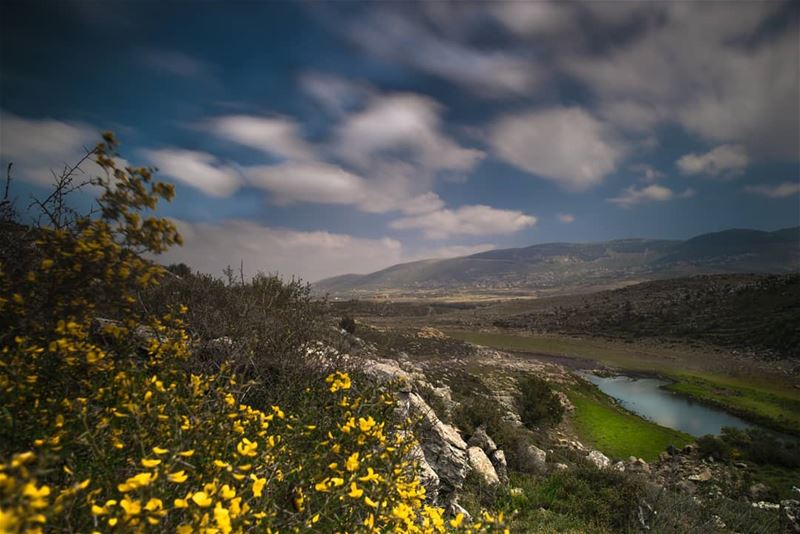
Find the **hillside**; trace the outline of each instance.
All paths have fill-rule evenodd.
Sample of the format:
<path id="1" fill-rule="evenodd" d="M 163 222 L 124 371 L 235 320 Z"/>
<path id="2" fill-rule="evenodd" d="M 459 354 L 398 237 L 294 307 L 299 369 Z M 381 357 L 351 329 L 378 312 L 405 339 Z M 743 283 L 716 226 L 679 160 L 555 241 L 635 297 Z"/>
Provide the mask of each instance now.
<path id="1" fill-rule="evenodd" d="M 617 240 L 595 243 L 552 243 L 484 252 L 468 256 L 439 260 L 425 260 L 396 265 L 380 271 L 364 275 L 348 274 L 319 281 L 314 286 L 315 292 L 335 295 L 426 292 L 434 294 L 460 292 L 513 294 L 517 292 L 556 293 L 583 292 L 626 285 L 635 282 L 699 274 L 756 272 L 763 273 L 788 273 L 800 270 L 800 226 L 771 232 L 736 229 L 701 235 L 685 241 L 636 239 Z"/>

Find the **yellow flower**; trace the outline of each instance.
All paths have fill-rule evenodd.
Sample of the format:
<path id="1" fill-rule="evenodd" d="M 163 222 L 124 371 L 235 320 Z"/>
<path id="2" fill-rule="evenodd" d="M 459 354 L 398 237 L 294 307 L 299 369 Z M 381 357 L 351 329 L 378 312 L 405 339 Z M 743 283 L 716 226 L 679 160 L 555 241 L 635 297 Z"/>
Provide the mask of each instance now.
<path id="1" fill-rule="evenodd" d="M 218 503 L 214 510 L 214 515 L 215 521 L 218 527 L 223 534 L 229 534 L 232 530 L 229 511 L 223 507 Z"/>
<path id="2" fill-rule="evenodd" d="M 179 456 L 185 457 L 189 457 L 193 456 L 195 451 L 193 449 L 191 450 L 183 451 L 178 453 Z"/>
<path id="3" fill-rule="evenodd" d="M 373 508 L 377 508 L 378 504 L 369 497 L 365 495 L 364 500 L 365 504 Z"/>
<path id="4" fill-rule="evenodd" d="M 359 421 L 359 427 L 362 432 L 366 433 L 373 428 L 376 424 L 376 422 L 372 416 L 369 416 L 367 419 L 363 418 L 359 418 L 358 423 Z"/>
<path id="5" fill-rule="evenodd" d="M 251 441 L 244 437 L 237 445 L 237 451 L 240 455 L 248 457 L 256 456 L 256 450 L 258 447 L 258 443 Z"/>
<path id="6" fill-rule="evenodd" d="M 152 498 L 145 504 L 145 509 L 150 512 L 156 512 L 163 509 L 163 503 L 160 499 L 156 498 Z"/>
<path id="7" fill-rule="evenodd" d="M 356 499 L 360 498 L 363 495 L 364 491 L 358 487 L 356 483 L 352 482 L 350 486 L 350 491 L 348 494 L 349 497 Z"/>
<path id="8" fill-rule="evenodd" d="M 126 517 L 130 516 L 134 516 L 138 515 L 141 511 L 141 504 L 139 500 L 129 499 L 126 495 L 119 504 L 125 512 Z"/>
<path id="9" fill-rule="evenodd" d="M 358 470 L 359 464 L 359 452 L 355 452 L 349 456 L 345 464 L 345 469 L 350 472 L 354 472 L 354 471 Z"/>
<path id="10" fill-rule="evenodd" d="M 221 497 L 225 500 L 230 500 L 236 496 L 236 490 L 228 485 L 226 484 L 221 487 L 220 493 Z"/>
<path id="11" fill-rule="evenodd" d="M 382 477 L 374 472 L 373 468 L 369 467 L 367 469 L 368 472 L 367 475 L 361 477 L 357 480 L 364 482 L 368 482 L 377 483 L 381 481 Z"/>
<path id="12" fill-rule="evenodd" d="M 181 483 L 185 482 L 188 478 L 184 470 L 181 470 L 170 474 L 166 477 L 171 481 L 177 483 Z"/>
<path id="13" fill-rule="evenodd" d="M 158 466 L 161 462 L 161 460 L 159 459 L 143 459 L 142 458 L 141 463 L 145 468 L 150 468 Z"/>
<path id="14" fill-rule="evenodd" d="M 250 476 L 254 481 L 252 487 L 253 495 L 256 497 L 261 497 L 263 489 L 267 482 L 266 478 L 258 478 L 253 475 Z"/>
<path id="15" fill-rule="evenodd" d="M 166 449 L 158 447 L 153 447 L 152 449 L 153 453 L 157 455 L 161 455 L 165 454 L 169 452 L 168 449 Z"/>
<path id="16" fill-rule="evenodd" d="M 458 513 L 454 519 L 450 520 L 450 524 L 453 528 L 457 528 L 460 527 L 464 519 L 464 515 L 462 513 Z"/>
<path id="17" fill-rule="evenodd" d="M 199 492 L 194 493 L 191 498 L 193 502 L 199 506 L 199 507 L 204 508 L 210 506 L 213 502 L 206 492 L 202 491 L 197 491 Z"/>
<path id="18" fill-rule="evenodd" d="M 42 270 L 48 270 L 52 267 L 54 263 L 52 259 L 45 259 L 41 262 L 41 266 Z"/>
<path id="19" fill-rule="evenodd" d="M 175 508 L 187 508 L 188 506 L 188 501 L 185 499 L 180 499 L 176 498 L 175 500 L 174 498 L 174 504 Z"/>

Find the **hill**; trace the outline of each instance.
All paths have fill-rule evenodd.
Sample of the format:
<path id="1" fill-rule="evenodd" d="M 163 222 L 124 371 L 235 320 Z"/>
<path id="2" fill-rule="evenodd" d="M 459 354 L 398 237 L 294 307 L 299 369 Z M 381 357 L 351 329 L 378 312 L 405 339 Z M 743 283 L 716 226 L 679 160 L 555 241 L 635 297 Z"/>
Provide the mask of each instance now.
<path id="1" fill-rule="evenodd" d="M 771 232 L 737 229 L 700 235 L 685 241 L 669 240 L 630 239 L 593 243 L 549 243 L 520 248 L 494 250 L 466 256 L 439 260 L 424 260 L 401 264 L 366 275 L 347 274 L 319 281 L 313 286 L 316 292 L 337 295 L 375 295 L 383 293 L 394 295 L 421 293 L 431 296 L 463 293 L 482 294 L 542 294 L 581 292 L 624 286 L 636 282 L 700 274 L 757 272 L 775 274 L 797 272 L 800 268 L 800 226 Z"/>

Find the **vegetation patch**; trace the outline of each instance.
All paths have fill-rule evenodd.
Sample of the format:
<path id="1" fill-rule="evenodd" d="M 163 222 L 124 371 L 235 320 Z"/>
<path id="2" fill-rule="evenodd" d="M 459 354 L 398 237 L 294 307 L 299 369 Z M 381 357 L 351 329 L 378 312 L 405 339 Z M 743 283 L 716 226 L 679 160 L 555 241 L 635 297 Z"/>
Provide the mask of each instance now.
<path id="1" fill-rule="evenodd" d="M 681 374 L 673 376 L 677 381 L 664 387 L 670 391 L 681 394 L 706 404 L 714 405 L 770 428 L 795 435 L 800 435 L 800 400 L 780 395 L 757 388 L 731 384 L 721 380 Z"/>
<path id="2" fill-rule="evenodd" d="M 657 458 L 659 453 L 667 448 L 669 444 L 680 447 L 694 440 L 691 435 L 667 428 L 641 418 L 614 404 L 610 398 L 591 386 L 583 385 L 566 392 L 576 409 L 570 418 L 580 438 L 610 456 L 619 459 L 635 456 L 651 461 Z"/>

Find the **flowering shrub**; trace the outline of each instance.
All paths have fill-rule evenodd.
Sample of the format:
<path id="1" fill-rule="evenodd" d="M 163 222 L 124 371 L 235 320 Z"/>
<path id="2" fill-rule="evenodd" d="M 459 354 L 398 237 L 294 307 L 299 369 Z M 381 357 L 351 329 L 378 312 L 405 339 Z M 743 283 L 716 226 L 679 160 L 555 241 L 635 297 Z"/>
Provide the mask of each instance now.
<path id="1" fill-rule="evenodd" d="M 174 195 L 171 186 L 153 181 L 149 169 L 118 168 L 113 157 L 114 139 L 108 135 L 92 154 L 108 175 L 94 182 L 101 189 L 99 217 L 78 217 L 68 226 L 21 232 L 19 225 L 3 228 L 10 236 L 32 236 L 22 255 L 0 257 L 0 532 L 161 531 L 223 533 L 247 531 L 393 532 L 444 532 L 455 528 L 475 532 L 502 529 L 503 518 L 486 514 L 469 526 L 462 516 L 445 518 L 441 509 L 427 505 L 415 464 L 407 459 L 414 443 L 408 422 L 396 420 L 392 392 L 363 386 L 348 374 L 336 371 L 307 388 L 289 404 L 272 405 L 263 383 L 225 363 L 196 372 L 185 307 L 178 306 L 157 318 L 140 306 L 142 291 L 159 283 L 164 271 L 139 255 L 160 252 L 181 240 L 170 221 L 141 215 Z"/>

